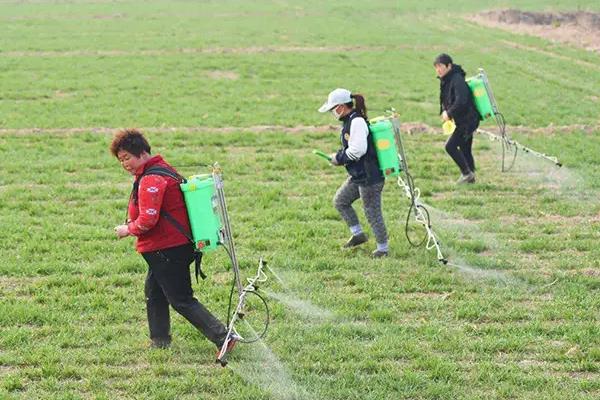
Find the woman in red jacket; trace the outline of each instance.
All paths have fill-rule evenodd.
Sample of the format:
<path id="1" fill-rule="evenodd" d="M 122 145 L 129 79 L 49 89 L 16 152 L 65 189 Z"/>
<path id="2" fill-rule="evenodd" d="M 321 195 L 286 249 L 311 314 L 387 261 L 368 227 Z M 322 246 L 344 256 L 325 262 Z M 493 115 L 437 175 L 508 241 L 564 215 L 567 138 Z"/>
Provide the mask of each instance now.
<path id="1" fill-rule="evenodd" d="M 136 236 L 136 249 L 143 256 L 149 267 L 145 283 L 145 291 L 148 323 L 153 347 L 166 348 L 171 344 L 169 304 L 220 349 L 227 334 L 225 326 L 208 311 L 193 295 L 189 267 L 194 258 L 194 248 L 190 241 L 180 229 L 190 232 L 187 211 L 179 185 L 180 181 L 174 177 L 145 173 L 152 167 L 160 167 L 168 169 L 178 176 L 177 172 L 159 155 L 152 156 L 150 146 L 142 133 L 134 129 L 127 129 L 116 132 L 110 147 L 111 153 L 118 159 L 125 170 L 136 177 L 128 208 L 128 223 L 114 228 L 118 238 Z M 228 351 L 234 346 L 239 337 L 233 337 L 228 344 Z"/>

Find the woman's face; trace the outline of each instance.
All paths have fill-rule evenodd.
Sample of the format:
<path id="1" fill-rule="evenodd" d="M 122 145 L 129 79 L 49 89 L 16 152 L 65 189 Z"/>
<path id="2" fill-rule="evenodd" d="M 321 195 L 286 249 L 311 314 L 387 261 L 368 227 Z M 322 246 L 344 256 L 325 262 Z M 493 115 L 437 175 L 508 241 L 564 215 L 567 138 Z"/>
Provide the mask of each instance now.
<path id="1" fill-rule="evenodd" d="M 132 154 L 125 150 L 118 150 L 117 157 L 123 168 L 128 172 L 133 175 L 135 175 L 136 171 L 147 161 L 149 157 L 148 153 L 143 152 L 139 157 Z"/>
<path id="2" fill-rule="evenodd" d="M 452 67 L 452 64 L 447 65 L 441 64 L 435 64 L 434 66 L 437 76 L 440 78 L 444 77 L 450 71 Z"/>
<path id="3" fill-rule="evenodd" d="M 344 104 L 340 104 L 335 107 L 331 110 L 332 115 L 338 120 L 347 115 L 351 110 L 351 108 L 350 108 Z"/>

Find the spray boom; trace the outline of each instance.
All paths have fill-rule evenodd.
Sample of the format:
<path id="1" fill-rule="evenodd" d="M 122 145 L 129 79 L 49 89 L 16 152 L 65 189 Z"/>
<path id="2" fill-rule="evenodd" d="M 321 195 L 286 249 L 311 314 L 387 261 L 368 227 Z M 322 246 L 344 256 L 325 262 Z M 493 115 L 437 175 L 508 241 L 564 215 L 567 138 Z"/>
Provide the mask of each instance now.
<path id="1" fill-rule="evenodd" d="M 262 296 L 257 292 L 258 288 L 258 283 L 266 282 L 268 279 L 263 270 L 267 263 L 261 258 L 258 266 L 256 276 L 247 279 L 247 283 L 238 294 L 238 303 L 230 320 L 227 327 L 227 334 L 225 339 L 216 358 L 216 362 L 220 363 L 223 367 L 227 365 L 227 350 L 230 342 L 234 339 L 234 334 L 241 341 L 245 343 L 251 343 L 263 337 L 268 327 L 268 307 L 266 302 Z M 267 312 L 267 320 L 263 332 L 261 332 L 255 340 L 246 340 L 238 334 L 235 328 L 236 323 L 243 320 L 246 315 L 245 309 L 247 297 L 250 293 L 258 297 L 262 302 Z M 239 278 L 239 273 L 235 275 Z"/>
<path id="2" fill-rule="evenodd" d="M 247 284 L 243 286 L 237 257 L 223 188 L 224 186 L 222 175 L 222 171 L 217 162 L 213 166 L 212 178 L 214 183 L 215 193 L 215 199 L 222 228 L 220 231 L 220 239 L 219 243 L 224 246 L 231 261 L 234 277 L 234 281 L 231 290 L 228 312 L 227 334 L 223 344 L 215 360 L 223 366 L 227 366 L 227 353 L 230 342 L 234 340 L 246 343 L 250 343 L 258 340 L 264 337 L 268 328 L 269 320 L 269 311 L 267 303 L 261 295 L 257 292 L 259 283 L 265 282 L 268 279 L 263 270 L 266 263 L 262 258 L 260 258 L 256 274 L 254 277 L 248 279 Z M 248 313 L 247 306 L 248 295 L 254 295 L 260 300 L 260 304 L 264 307 L 266 318 L 264 324 L 264 329 L 253 339 L 244 338 L 236 331 L 235 326 L 237 322 L 244 320 Z M 238 302 L 232 315 L 230 314 L 233 294 L 237 287 Z"/>
<path id="3" fill-rule="evenodd" d="M 420 189 L 414 186 L 414 182 L 409 170 L 400 131 L 400 123 L 396 111 L 392 108 L 389 112 L 388 116 L 379 118 L 379 120 L 387 120 L 390 124 L 390 128 L 395 139 L 395 143 L 397 152 L 397 159 L 400 165 L 397 175 L 397 185 L 404 190 L 405 195 L 409 198 L 410 202 L 409 210 L 407 215 L 405 232 L 407 239 L 412 246 L 417 247 L 424 244 L 427 250 L 435 249 L 438 261 L 445 265 L 448 261 L 442 252 L 440 243 L 435 233 L 432 229 L 429 212 L 420 201 Z M 426 235 L 422 241 L 418 243 L 412 241 L 408 233 L 409 221 L 412 215 L 425 230 Z"/>
<path id="4" fill-rule="evenodd" d="M 506 124 L 503 116 L 500 112 L 487 76 L 483 69 L 479 67 L 479 73 L 475 76 L 467 79 L 467 84 L 471 90 L 475 104 L 481 120 L 485 120 L 494 117 L 499 130 L 499 135 L 482 129 L 478 129 L 479 133 L 487 135 L 490 140 L 499 141 L 502 145 L 502 172 L 509 171 L 514 165 L 518 150 L 552 162 L 559 167 L 563 166 L 556 157 L 539 152 L 525 146 L 511 139 L 506 132 Z M 506 166 L 506 155 L 512 152 L 512 160 L 508 166 Z"/>

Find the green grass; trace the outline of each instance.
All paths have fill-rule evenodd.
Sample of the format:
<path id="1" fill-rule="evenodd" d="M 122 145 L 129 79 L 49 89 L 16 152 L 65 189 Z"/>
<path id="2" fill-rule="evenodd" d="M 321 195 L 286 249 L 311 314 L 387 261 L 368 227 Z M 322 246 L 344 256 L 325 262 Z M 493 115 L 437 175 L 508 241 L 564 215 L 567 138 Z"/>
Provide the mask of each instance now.
<path id="1" fill-rule="evenodd" d="M 331 87 L 346 86 L 365 94 L 372 109 L 381 110 L 393 104 L 402 114 L 403 120 L 437 124 L 437 84 L 431 63 L 436 54 L 446 50 L 473 75 L 481 65 L 487 70 L 509 124 L 535 126 L 597 122 L 598 100 L 594 88 L 600 86 L 599 55 L 475 25 L 444 9 L 429 12 L 435 2 L 422 2 L 420 13 L 408 6 L 392 6 L 376 1 L 364 16 L 347 8 L 307 4 L 290 8 L 287 4 L 255 5 L 250 12 L 242 2 L 200 7 L 191 3 L 156 2 L 141 8 L 126 2 L 116 8 L 105 4 L 33 5 L 7 5 L 2 15 L 9 29 L 0 40 L 0 66 L 4 72 L 0 78 L 0 128 L 38 127 L 157 126 L 231 126 L 321 124 L 323 120 L 315 110 Z M 483 2 L 465 2 L 465 12 L 475 11 L 474 7 L 487 8 Z M 542 53 L 514 48 L 511 42 L 535 48 Z M 231 72 L 236 79 L 219 78 L 214 72 Z M 579 7 L 592 7 L 593 2 L 579 2 Z M 201 51 L 224 49 L 224 54 Z M 182 49 L 193 49 L 192 53 L 182 53 Z M 346 52 L 339 47 L 354 48 Z M 236 49 L 242 53 L 226 53 Z"/>
<path id="2" fill-rule="evenodd" d="M 425 200 L 461 220 L 461 226 L 439 216 L 433 223 L 452 259 L 461 258 L 477 268 L 499 270 L 511 279 L 486 279 L 440 266 L 431 253 L 409 247 L 403 236 L 403 219 L 407 203 L 392 183 L 385 191 L 385 213 L 391 233 L 392 258 L 381 262 L 370 261 L 367 250 L 349 253 L 337 249 L 347 234 L 329 202 L 344 173 L 319 162 L 308 150 L 313 147 L 334 148 L 335 134 L 223 134 L 150 134 L 150 141 L 169 159 L 185 163 L 219 160 L 225 168 L 230 208 L 244 270 L 250 273 L 259 254 L 268 258 L 290 288 L 282 288 L 272 279 L 269 290 L 307 301 L 333 314 L 327 318 L 307 318 L 273 300 L 274 320 L 266 342 L 281 361 L 294 384 L 316 398 L 342 398 L 354 395 L 369 398 L 513 398 L 592 398 L 598 394 L 598 294 L 596 233 L 599 223 L 585 223 L 599 212 L 593 201 L 571 202 L 569 193 L 557 193 L 524 172 L 498 173 L 497 148 L 479 137 L 477 151 L 482 183 L 464 190 L 453 187 L 454 170 L 443 153 L 443 136 L 410 136 L 406 143 L 418 185 L 433 192 Z M 16 398 L 61 398 L 68 392 L 75 398 L 153 397 L 215 398 L 221 393 L 233 398 L 254 398 L 269 395 L 229 370 L 212 366 L 213 347 L 179 317 L 174 317 L 175 346 L 168 352 L 147 351 L 142 289 L 144 264 L 125 241 L 116 242 L 110 229 L 122 219 L 129 180 L 106 151 L 108 135 L 41 135 L 3 135 L 0 142 L 3 155 L 2 210 L 3 230 L 0 237 L 4 262 L 0 268 L 2 297 L 0 317 L 4 392 Z M 206 265 L 211 279 L 196 286 L 198 297 L 223 318 L 229 278 L 223 253 L 207 256 Z M 231 363 L 249 364 L 262 353 L 242 346 Z M 597 171 L 585 177 L 582 186 L 574 189 L 577 196 L 600 178 Z M 578 149 L 561 152 L 566 164 L 580 157 Z M 531 137 L 539 147 L 548 139 Z M 574 135 L 570 139 L 582 143 L 585 137 Z M 195 168 L 183 167 L 182 172 L 193 173 Z"/>
<path id="3" fill-rule="evenodd" d="M 384 211 L 390 233 L 391 258 L 377 262 L 369 259 L 370 246 L 350 253 L 338 249 L 348 235 L 330 200 L 346 174 L 310 154 L 313 147 L 333 152 L 338 143 L 337 133 L 308 128 L 291 134 L 283 127 L 332 124 L 331 118 L 315 112 L 330 89 L 341 85 L 364 92 L 374 115 L 392 104 L 400 111 L 402 120 L 437 125 L 437 89 L 430 60 L 446 49 L 471 72 L 481 65 L 487 70 L 508 123 L 529 126 L 598 124 L 599 55 L 466 23 L 455 25 L 462 13 L 517 4 L 467 1 L 449 10 L 430 0 L 408 5 L 376 1 L 362 14 L 352 7 L 311 2 L 206 2 L 200 7 L 191 2 L 2 3 L 0 13 L 4 29 L 0 42 L 0 220 L 0 399 L 280 399 L 594 399 L 600 397 L 599 274 L 599 132 L 514 134 L 517 141 L 557 157 L 567 166 L 561 169 L 521 153 L 512 172 L 499 173 L 499 146 L 480 136 L 474 141 L 479 183 L 468 187 L 455 187 L 456 169 L 443 150 L 443 135 L 419 134 L 404 137 L 408 160 L 446 254 L 462 268 L 440 266 L 432 252 L 409 247 L 403 233 L 408 203 L 401 190 L 389 181 L 384 193 Z M 131 180 L 108 153 L 109 133 L 67 133 L 69 128 L 148 126 L 151 145 L 187 175 L 206 170 L 194 165 L 219 161 L 225 170 L 226 192 L 243 272 L 251 275 L 259 256 L 265 256 L 285 284 L 272 277 L 264 289 L 271 293 L 272 325 L 263 345 L 239 345 L 227 369 L 213 365 L 214 347 L 179 316 L 173 315 L 174 346 L 168 351 L 148 350 L 143 289 L 145 263 L 133 250 L 131 240 L 117 241 L 111 228 L 123 220 Z M 209 279 L 194 286 L 199 299 L 224 320 L 231 277 L 223 250 L 205 257 Z M 549 9 L 545 2 L 531 0 L 519 6 L 528 9 Z M 181 51 L 177 49 L 243 49 L 230 53 Z M 597 1 L 555 6 L 598 9 Z M 248 126 L 274 125 L 271 131 L 255 133 Z M 40 133 L 22 134 L 18 129 L 41 128 Z M 553 54 L 515 48 L 511 42 Z M 48 128 L 65 128 L 61 133 L 44 132 Z"/>

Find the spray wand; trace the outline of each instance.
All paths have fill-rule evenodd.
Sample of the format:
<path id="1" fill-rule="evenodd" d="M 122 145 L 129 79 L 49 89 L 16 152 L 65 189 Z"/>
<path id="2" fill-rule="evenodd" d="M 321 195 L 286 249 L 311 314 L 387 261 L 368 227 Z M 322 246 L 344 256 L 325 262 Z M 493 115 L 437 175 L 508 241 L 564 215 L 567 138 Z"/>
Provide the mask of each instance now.
<path id="1" fill-rule="evenodd" d="M 316 149 L 312 151 L 312 153 L 320 157 L 325 159 L 330 162 L 331 162 L 331 157 L 327 154 L 322 151 Z"/>

